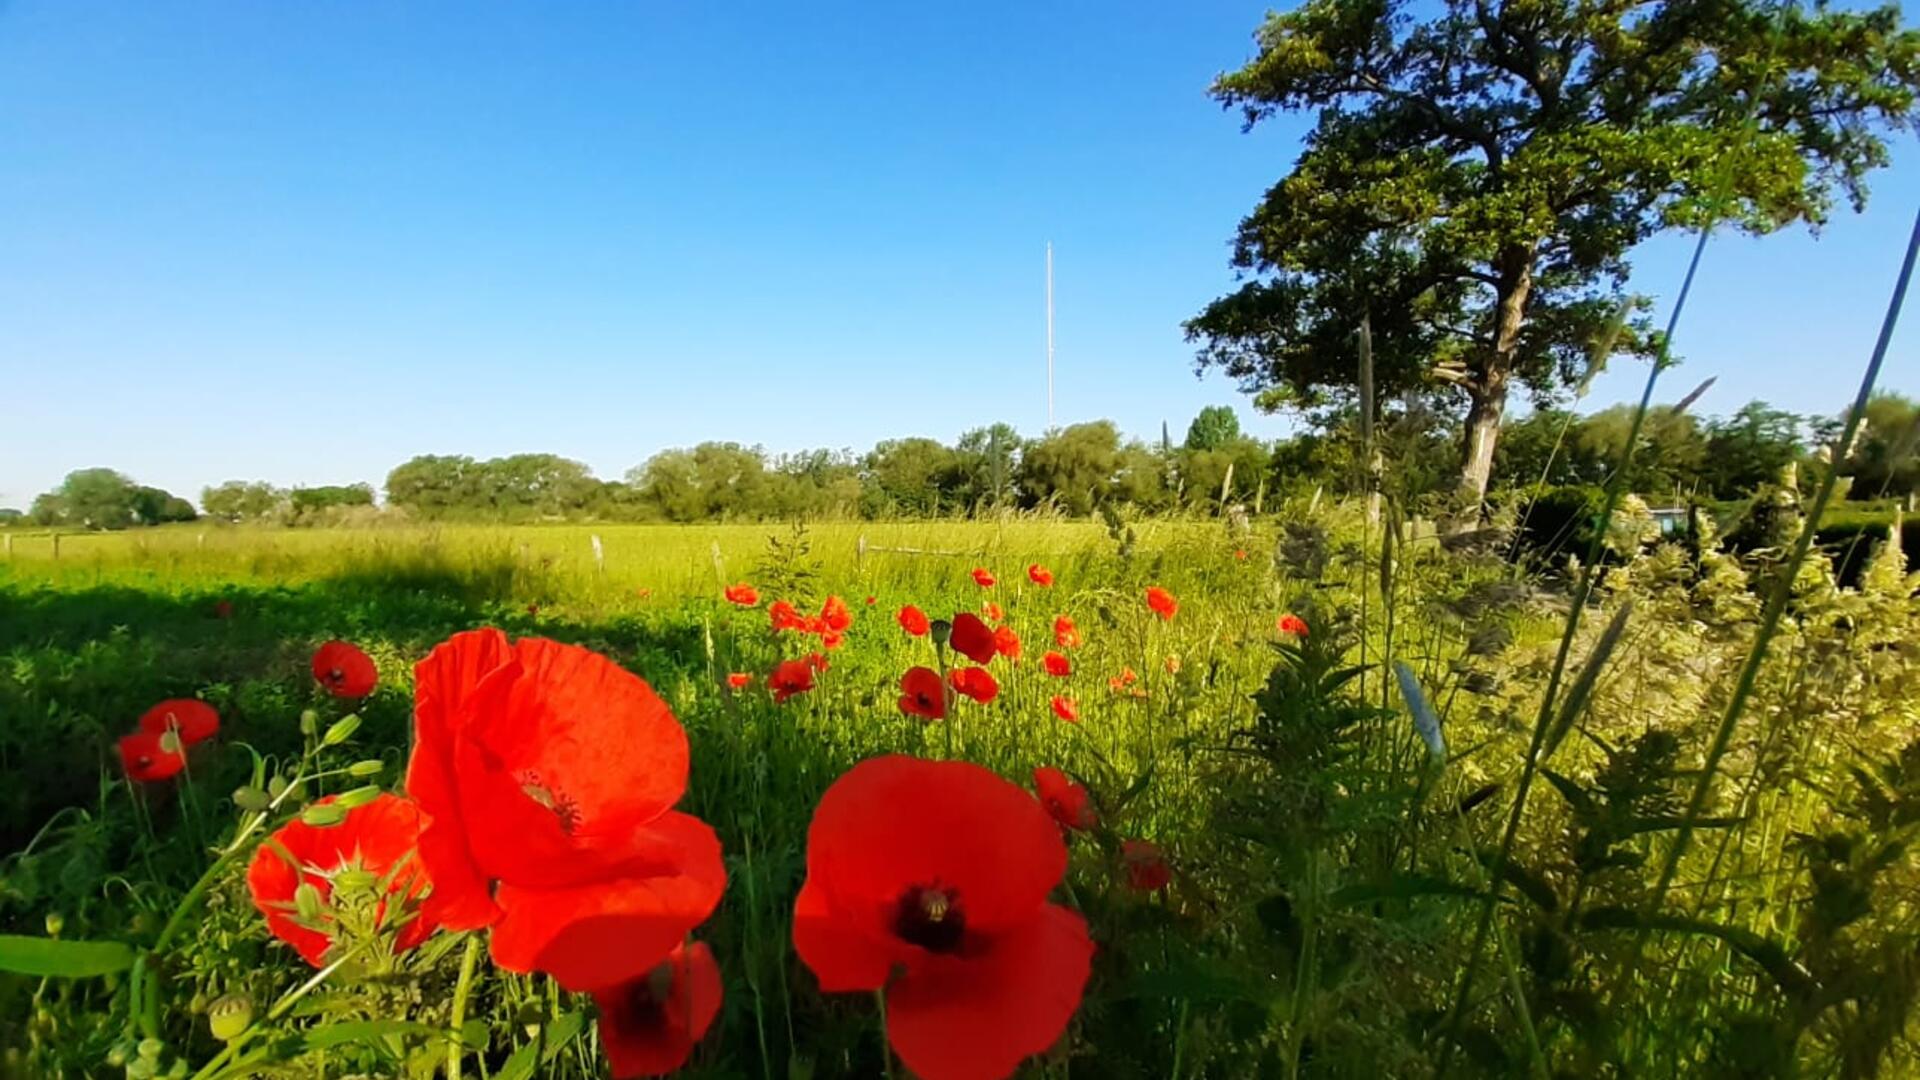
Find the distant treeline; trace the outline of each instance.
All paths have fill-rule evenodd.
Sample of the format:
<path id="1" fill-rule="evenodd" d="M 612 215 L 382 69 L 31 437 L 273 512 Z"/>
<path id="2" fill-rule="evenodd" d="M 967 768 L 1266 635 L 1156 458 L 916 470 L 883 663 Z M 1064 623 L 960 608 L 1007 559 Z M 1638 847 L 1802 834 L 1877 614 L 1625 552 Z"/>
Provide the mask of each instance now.
<path id="1" fill-rule="evenodd" d="M 1230 407 L 1203 409 L 1176 444 L 1164 426 L 1157 442 L 1124 438 L 1109 420 L 1076 424 L 1027 439 L 1004 423 L 967 431 L 952 445 L 923 436 L 883 441 L 865 453 L 822 449 L 782 455 L 727 441 L 662 451 L 618 480 L 598 479 L 585 464 L 549 453 L 485 459 L 423 455 L 395 467 L 385 479 L 385 510 L 377 510 L 371 484 L 285 489 L 263 482 L 229 481 L 201 492 L 201 512 L 220 521 L 324 525 L 396 513 L 424 520 L 586 520 L 679 522 L 808 518 L 919 518 L 1046 506 L 1079 516 L 1107 504 L 1123 504 L 1143 513 L 1215 512 L 1323 489 L 1337 495 L 1364 483 L 1368 472 L 1351 408 L 1313 414 L 1305 432 L 1273 443 L 1245 436 Z M 1647 498 L 1661 502 L 1740 499 L 1838 437 L 1838 419 L 1803 417 L 1754 401 L 1726 418 L 1700 418 L 1675 407 L 1656 407 L 1643 423 L 1634 487 Z M 1633 411 L 1619 406 L 1586 415 L 1546 408 L 1506 424 L 1496 464 L 1502 487 L 1527 490 L 1603 483 L 1620 456 Z M 1380 482 L 1410 504 L 1447 498 L 1460 467 L 1457 421 L 1413 398 L 1385 407 L 1374 429 L 1381 454 Z M 196 510 L 184 500 L 108 469 L 85 469 L 36 500 L 28 513 L 0 511 L 0 521 L 106 529 L 193 519 Z M 1871 402 L 1862 434 L 1843 458 L 1856 497 L 1905 496 L 1920 488 L 1920 405 L 1886 393 Z"/>

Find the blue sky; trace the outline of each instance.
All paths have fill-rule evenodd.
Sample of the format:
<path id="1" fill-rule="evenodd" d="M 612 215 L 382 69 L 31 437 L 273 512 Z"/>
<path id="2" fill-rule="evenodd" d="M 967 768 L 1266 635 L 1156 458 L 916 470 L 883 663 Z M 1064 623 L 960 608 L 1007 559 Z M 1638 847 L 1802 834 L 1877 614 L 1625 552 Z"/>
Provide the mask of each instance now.
<path id="1" fill-rule="evenodd" d="M 861 449 L 891 435 L 952 436 L 1002 418 L 1033 434 L 1046 426 L 1042 244 L 1055 243 L 1058 421 L 1110 417 L 1141 436 L 1183 427 L 1202 404 L 1234 401 L 1255 434 L 1284 434 L 1286 418 L 1256 417 L 1223 378 L 1195 379 L 1178 323 L 1232 284 L 1226 246 L 1236 221 L 1290 164 L 1306 120 L 1286 117 L 1247 136 L 1203 94 L 1212 75 L 1247 58 L 1264 3 L 827 6 L 804 14 L 748 4 L 258 4 L 0 0 L 0 505 L 23 505 L 71 468 L 105 464 L 186 495 L 227 477 L 310 484 L 373 480 L 415 453 L 561 452 L 613 477 L 662 448 L 718 437 L 787 450 L 820 445 Z M 1802 411 L 1836 411 L 1848 398 L 1872 340 L 1920 188 L 1915 155 L 1903 146 L 1866 217 L 1840 216 L 1816 244 L 1802 230 L 1760 241 L 1723 237 L 1708 252 L 1668 399 L 1717 374 L 1703 411 L 1729 411 L 1753 396 Z M 1678 286 L 1685 240 L 1653 243 L 1636 259 L 1636 289 L 1665 298 Z M 1885 385 L 1920 391 L 1912 325 L 1889 356 Z M 1643 369 L 1623 363 L 1597 385 L 1598 403 L 1636 394 Z"/>

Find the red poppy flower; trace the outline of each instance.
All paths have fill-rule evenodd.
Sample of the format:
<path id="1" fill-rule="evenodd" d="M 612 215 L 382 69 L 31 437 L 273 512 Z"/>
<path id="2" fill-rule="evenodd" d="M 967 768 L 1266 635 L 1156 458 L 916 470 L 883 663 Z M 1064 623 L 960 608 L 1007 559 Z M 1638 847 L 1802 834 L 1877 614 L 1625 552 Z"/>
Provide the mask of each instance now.
<path id="1" fill-rule="evenodd" d="M 1086 788 L 1070 779 L 1062 770 L 1049 766 L 1035 768 L 1033 775 L 1035 789 L 1042 804 L 1053 819 L 1064 829 L 1080 831 L 1091 829 L 1097 822 L 1097 816 Z"/>
<path id="2" fill-rule="evenodd" d="M 1234 553 L 1234 558 L 1238 561 L 1244 561 L 1248 558 L 1248 554 L 1245 549 L 1236 549 Z"/>
<path id="3" fill-rule="evenodd" d="M 1177 601 L 1170 592 L 1160 586 L 1150 586 L 1145 591 L 1146 602 L 1149 608 L 1164 621 L 1172 619 L 1179 608 Z"/>
<path id="4" fill-rule="evenodd" d="M 990 571 L 983 567 L 977 567 L 972 570 L 971 575 L 976 584 L 983 588 L 990 587 L 996 584 L 996 578 Z"/>
<path id="5" fill-rule="evenodd" d="M 982 606 L 982 614 L 991 622 L 1003 622 L 1005 617 L 1004 612 L 1000 605 L 992 601 L 987 601 Z"/>
<path id="6" fill-rule="evenodd" d="M 1049 587 L 1053 585 L 1054 579 L 1052 572 L 1042 565 L 1035 563 L 1028 566 L 1027 573 L 1030 580 L 1038 586 Z"/>
<path id="7" fill-rule="evenodd" d="M 155 705 L 142 715 L 138 724 L 140 731 L 157 735 L 175 731 L 182 748 L 190 747 L 216 734 L 219 729 L 219 718 L 216 710 L 206 702 L 195 699 L 168 699 Z"/>
<path id="8" fill-rule="evenodd" d="M 614 1080 L 669 1074 L 683 1065 L 716 1016 L 723 999 L 723 986 L 718 966 L 704 941 L 678 947 L 646 976 L 618 986 L 595 992 L 600 1036 Z"/>
<path id="9" fill-rule="evenodd" d="M 777 600 L 769 606 L 768 611 L 773 631 L 778 632 L 802 628 L 804 621 L 793 604 L 786 600 Z"/>
<path id="10" fill-rule="evenodd" d="M 876 597 L 871 595 L 867 595 L 864 602 L 866 606 L 874 606 L 876 602 Z"/>
<path id="11" fill-rule="evenodd" d="M 930 620 L 922 610 L 910 604 L 901 608 L 897 616 L 897 621 L 904 631 L 913 636 L 925 636 L 930 630 Z"/>
<path id="12" fill-rule="evenodd" d="M 994 646 L 997 653 L 1011 660 L 1018 660 L 1021 655 L 1022 649 L 1021 642 L 1016 632 L 1008 625 L 1001 625 L 994 630 Z"/>
<path id="13" fill-rule="evenodd" d="M 635 594 L 640 598 L 644 599 L 649 598 L 652 594 L 653 590 L 648 587 L 638 587 Z"/>
<path id="14" fill-rule="evenodd" d="M 1157 845 L 1147 841 L 1130 839 L 1122 842 L 1122 861 L 1128 886 L 1136 891 L 1153 892 L 1165 887 L 1170 882 L 1171 872 L 1163 852 Z"/>
<path id="15" fill-rule="evenodd" d="M 996 653 L 996 645 L 993 632 L 979 617 L 969 612 L 963 612 L 955 616 L 948 641 L 954 649 L 977 664 L 988 663 Z"/>
<path id="16" fill-rule="evenodd" d="M 829 650 L 837 649 L 843 645 L 845 640 L 845 635 L 835 631 L 827 631 L 820 636 L 823 647 Z"/>
<path id="17" fill-rule="evenodd" d="M 1125 693 L 1135 697 L 1142 697 L 1147 696 L 1145 690 L 1134 685 L 1138 680 L 1137 674 L 1129 667 L 1124 667 L 1119 675 L 1109 679 L 1109 689 L 1116 693 Z"/>
<path id="18" fill-rule="evenodd" d="M 844 632 L 850 627 L 852 620 L 852 613 L 844 600 L 837 596 L 829 596 L 823 604 L 821 618 L 827 630 L 835 632 Z"/>
<path id="19" fill-rule="evenodd" d="M 946 690 L 937 672 L 924 666 L 917 666 L 908 670 L 900 679 L 901 695 L 898 703 L 903 713 L 929 720 L 940 720 L 946 718 L 947 708 Z"/>
<path id="20" fill-rule="evenodd" d="M 1059 677 L 1066 677 L 1070 675 L 1072 669 L 1071 660 L 1061 652 L 1051 650 L 1043 654 L 1042 660 L 1045 670 L 1049 675 Z"/>
<path id="21" fill-rule="evenodd" d="M 1056 716 L 1065 721 L 1078 723 L 1079 719 L 1079 712 L 1077 704 L 1072 698 L 1062 695 L 1056 695 L 1051 700 L 1051 707 Z"/>
<path id="22" fill-rule="evenodd" d="M 175 776 L 184 769 L 186 762 L 182 740 L 174 733 L 156 734 L 145 730 L 119 738 L 117 747 L 125 771 L 130 779 L 143 783 L 161 781 Z"/>
<path id="23" fill-rule="evenodd" d="M 1277 623 L 1277 629 L 1279 633 L 1300 637 L 1308 636 L 1309 630 L 1307 623 L 1297 615 L 1291 614 L 1285 614 L 1280 617 Z"/>
<path id="24" fill-rule="evenodd" d="M 724 587 L 724 599 L 734 604 L 745 607 L 756 606 L 759 600 L 759 595 L 756 589 L 748 583 L 743 582 Z"/>
<path id="25" fill-rule="evenodd" d="M 825 672 L 830 665 L 828 660 L 822 653 L 814 652 L 803 658 L 804 662 L 816 672 Z"/>
<path id="26" fill-rule="evenodd" d="M 801 619 L 797 628 L 803 633 L 811 635 L 823 635 L 831 631 L 824 618 L 820 616 L 806 616 Z"/>
<path id="27" fill-rule="evenodd" d="M 1179 656 L 1175 655 L 1169 655 L 1164 662 L 1164 668 L 1168 674 L 1176 674 L 1182 669 L 1182 662 Z"/>
<path id="28" fill-rule="evenodd" d="M 1056 644 L 1063 648 L 1078 648 L 1082 643 L 1082 638 L 1073 619 L 1069 616 L 1063 614 L 1056 617 L 1054 624 L 1054 633 Z"/>
<path id="29" fill-rule="evenodd" d="M 529 603 L 526 608 L 526 613 L 531 617 L 537 617 L 540 609 L 538 603 Z"/>
<path id="30" fill-rule="evenodd" d="M 213 604 L 212 611 L 214 617 L 225 620 L 232 617 L 234 609 L 232 602 L 226 599 L 220 599 Z"/>
<path id="31" fill-rule="evenodd" d="M 415 741 L 405 787 L 431 822 L 420 837 L 419 856 L 433 884 L 427 914 L 452 929 L 490 928 L 494 962 L 511 972 L 548 972 L 563 988 L 588 992 L 628 981 L 649 971 L 714 910 L 727 881 L 718 839 L 706 823 L 671 809 L 684 793 L 688 768 L 687 737 L 669 709 L 644 680 L 590 650 L 532 637 L 513 642 L 496 629 L 458 633 L 415 667 Z"/>
<path id="32" fill-rule="evenodd" d="M 745 688 L 752 684 L 753 678 L 750 674 L 742 672 L 734 672 L 727 675 L 727 682 L 730 688 L 737 690 Z"/>
<path id="33" fill-rule="evenodd" d="M 797 694 L 808 692 L 814 688 L 814 666 L 805 659 L 781 661 L 768 677 L 768 686 L 772 691 L 776 703 L 784 703 Z"/>
<path id="34" fill-rule="evenodd" d="M 808 875 L 796 902 L 793 943 L 826 992 L 886 990 L 888 1040 L 912 1073 L 926 1080 L 971 1080 L 1009 1076 L 1025 1058 L 1053 1046 L 1079 1006 L 1094 949 L 1082 917 L 1046 899 L 1064 875 L 1068 857 L 1060 830 L 1033 796 L 982 767 L 961 761 L 934 762 L 892 754 L 858 763 L 831 786 L 816 809 L 808 836 Z"/>
<path id="35" fill-rule="evenodd" d="M 314 676 L 328 693 L 338 698 L 360 698 L 370 694 L 377 684 L 377 669 L 372 659 L 360 648 L 344 641 L 334 640 L 325 643 L 316 650 L 311 659 L 311 669 Z"/>
<path id="36" fill-rule="evenodd" d="M 340 824 L 319 828 L 295 819 L 274 832 L 270 841 L 256 849 L 247 874 L 248 891 L 272 934 L 291 946 L 313 967 L 323 967 L 335 939 L 329 906 L 335 894 L 351 888 L 372 889 L 391 872 L 384 896 L 376 902 L 375 923 L 400 925 L 393 948 L 401 952 L 422 942 L 436 929 L 433 919 L 413 904 L 430 884 L 414 857 L 422 826 L 417 806 L 405 798 L 385 793 L 348 811 Z M 303 885 L 313 886 L 323 907 L 318 914 L 301 914 L 296 905 L 296 891 Z M 326 805 L 335 799 L 329 795 L 314 805 Z"/>
<path id="37" fill-rule="evenodd" d="M 987 669 L 980 667 L 957 668 L 949 673 L 949 681 L 955 691 L 983 704 L 990 702 L 996 697 L 999 691 L 999 686 L 993 675 Z"/>

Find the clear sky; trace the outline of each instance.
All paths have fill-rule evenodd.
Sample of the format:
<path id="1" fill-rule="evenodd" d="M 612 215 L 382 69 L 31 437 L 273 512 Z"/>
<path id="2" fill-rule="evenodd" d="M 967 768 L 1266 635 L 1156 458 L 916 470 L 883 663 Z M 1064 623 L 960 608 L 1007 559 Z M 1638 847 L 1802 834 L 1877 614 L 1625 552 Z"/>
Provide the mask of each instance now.
<path id="1" fill-rule="evenodd" d="M 742 3 L 180 3 L 0 0 L 0 505 L 22 506 L 72 468 L 105 464 L 187 496 L 228 477 L 302 484 L 374 481 L 414 453 L 561 452 L 613 478 L 659 449 L 717 437 L 786 450 L 922 433 L 943 438 L 997 419 L 1034 434 L 1045 427 L 1043 243 L 1056 247 L 1057 420 L 1109 417 L 1140 436 L 1183 427 L 1202 404 L 1233 401 L 1254 434 L 1281 435 L 1287 419 L 1255 416 L 1223 378 L 1196 379 L 1178 324 L 1232 284 L 1226 246 L 1237 220 L 1290 164 L 1306 119 L 1284 118 L 1250 135 L 1203 95 L 1211 76 L 1246 60 L 1265 2 L 827 5 L 803 12 Z M 1840 216 L 1816 244 L 1803 230 L 1762 241 L 1722 238 L 1708 252 L 1668 399 L 1717 374 L 1702 410 L 1727 412 L 1754 396 L 1795 410 L 1833 412 L 1852 395 L 1920 195 L 1920 157 L 1903 146 L 1866 217 Z M 1679 284 L 1685 240 L 1658 241 L 1636 259 L 1636 290 L 1667 298 Z M 1885 385 L 1920 391 L 1913 318 L 1889 358 Z M 1634 395 L 1644 369 L 1623 363 L 1598 384 L 1597 402 Z"/>

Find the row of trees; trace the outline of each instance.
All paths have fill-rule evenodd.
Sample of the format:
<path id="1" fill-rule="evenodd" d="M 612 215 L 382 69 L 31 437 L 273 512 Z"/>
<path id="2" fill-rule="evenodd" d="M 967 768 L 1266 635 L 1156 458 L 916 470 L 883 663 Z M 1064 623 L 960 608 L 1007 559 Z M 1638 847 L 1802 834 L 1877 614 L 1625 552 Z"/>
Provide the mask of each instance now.
<path id="1" fill-rule="evenodd" d="M 1205 512 L 1323 488 L 1334 495 L 1354 490 L 1366 475 L 1356 419 L 1351 406 L 1315 413 L 1308 431 L 1272 444 L 1245 436 L 1229 407 L 1205 408 L 1176 444 L 1164 428 L 1157 443 L 1124 438 L 1110 420 L 1076 424 L 1027 440 L 1005 423 L 969 430 L 951 445 L 924 436 L 883 441 L 865 453 L 823 449 L 780 455 L 726 441 L 662 451 L 618 480 L 599 480 L 585 464 L 548 453 L 486 459 L 423 455 L 394 468 L 386 479 L 386 504 L 416 518 L 486 520 L 584 519 L 683 522 L 821 517 L 912 518 L 1048 505 L 1079 515 L 1105 504 L 1124 504 L 1144 513 Z M 1656 502 L 1739 499 L 1838 437 L 1840 419 L 1802 417 L 1756 401 L 1723 418 L 1702 418 L 1672 405 L 1654 409 L 1643 426 L 1633 486 Z M 1505 424 L 1495 464 L 1505 488 L 1603 483 L 1620 456 L 1632 420 L 1630 406 L 1618 406 L 1586 415 L 1546 408 Z M 1374 426 L 1384 462 L 1382 482 L 1412 505 L 1450 501 L 1461 460 L 1460 426 L 1442 410 L 1416 396 L 1391 402 Z M 195 509 L 184 500 L 107 469 L 85 469 L 36 500 L 28 517 L 35 524 L 100 529 L 194 519 Z M 1920 403 L 1883 393 L 1869 404 L 1862 435 L 1842 458 L 1855 497 L 1906 496 L 1920 490 Z M 287 489 L 260 482 L 229 481 L 202 491 L 205 516 L 224 522 L 330 524 L 373 513 L 375 490 L 369 483 Z"/>

